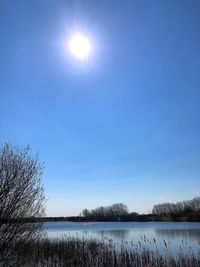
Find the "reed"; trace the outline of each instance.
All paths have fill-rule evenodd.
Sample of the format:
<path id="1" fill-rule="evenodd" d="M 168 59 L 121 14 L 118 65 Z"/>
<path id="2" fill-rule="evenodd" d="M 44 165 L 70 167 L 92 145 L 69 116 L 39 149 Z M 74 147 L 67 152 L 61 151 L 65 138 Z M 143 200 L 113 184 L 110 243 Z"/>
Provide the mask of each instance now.
<path id="1" fill-rule="evenodd" d="M 180 244 L 180 251 L 176 256 L 171 253 L 169 244 L 163 239 L 163 251 L 158 250 L 158 245 L 156 240 L 150 241 L 145 236 L 141 236 L 141 240 L 136 243 L 123 241 L 119 242 L 115 242 L 111 239 L 104 237 L 100 240 L 94 239 L 93 238 L 87 239 L 73 238 L 69 236 L 61 239 L 50 240 L 45 238 L 37 241 L 25 243 L 23 242 L 18 242 L 14 248 L 17 256 L 17 261 L 16 266 L 27 267 L 65 267 L 63 266 L 71 267 L 75 266 L 80 267 L 106 266 L 111 267 L 117 266 L 136 267 L 193 267 L 200 266 L 200 253 L 194 254 L 188 244 L 188 251 L 181 249 L 182 244 Z M 154 250 L 150 249 L 154 245 Z"/>

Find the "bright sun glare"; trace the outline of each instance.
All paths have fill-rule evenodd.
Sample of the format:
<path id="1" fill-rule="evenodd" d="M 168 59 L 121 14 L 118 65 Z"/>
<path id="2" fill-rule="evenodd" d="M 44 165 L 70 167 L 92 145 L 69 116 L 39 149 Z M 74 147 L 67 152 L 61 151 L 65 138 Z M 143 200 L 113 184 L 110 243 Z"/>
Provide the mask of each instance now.
<path id="1" fill-rule="evenodd" d="M 73 35 L 70 40 L 68 44 L 69 49 L 72 54 L 73 55 L 80 60 L 86 60 L 88 57 L 91 49 L 91 45 L 89 41 L 86 36 L 85 36 L 79 32 L 78 32 L 74 34 Z"/>

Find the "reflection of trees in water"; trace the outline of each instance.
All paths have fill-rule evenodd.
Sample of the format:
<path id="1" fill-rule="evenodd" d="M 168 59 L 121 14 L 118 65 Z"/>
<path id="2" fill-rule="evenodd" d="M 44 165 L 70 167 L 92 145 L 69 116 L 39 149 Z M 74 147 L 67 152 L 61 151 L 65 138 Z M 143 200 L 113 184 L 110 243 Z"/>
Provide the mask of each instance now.
<path id="1" fill-rule="evenodd" d="M 127 237 L 129 233 L 129 230 L 124 230 L 125 229 L 121 230 L 103 230 L 95 231 L 95 233 L 102 236 L 106 236 L 119 239 L 123 239 Z"/>
<path id="2" fill-rule="evenodd" d="M 155 229 L 155 231 L 158 236 L 174 238 L 180 237 L 183 238 L 189 238 L 195 240 L 200 240 L 200 229 Z"/>
<path id="3" fill-rule="evenodd" d="M 99 237 L 106 237 L 110 238 L 108 237 L 115 239 L 124 239 L 128 236 L 129 232 L 129 230 L 97 230 L 93 231 L 83 231 L 84 235 L 90 236 L 88 235 L 90 235 L 94 237 L 93 234 L 94 233 Z"/>

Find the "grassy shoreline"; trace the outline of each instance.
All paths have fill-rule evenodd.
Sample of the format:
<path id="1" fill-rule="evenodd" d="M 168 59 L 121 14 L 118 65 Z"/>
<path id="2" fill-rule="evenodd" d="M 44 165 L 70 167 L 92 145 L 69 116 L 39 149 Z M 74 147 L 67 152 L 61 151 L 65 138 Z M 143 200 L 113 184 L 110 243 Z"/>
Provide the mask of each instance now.
<path id="1" fill-rule="evenodd" d="M 71 267 L 75 266 L 79 267 L 93 267 L 97 266 L 102 267 L 125 267 L 170 267 L 176 267 L 180 266 L 185 267 L 193 267 L 200 266 L 200 256 L 196 255 L 188 248 L 188 252 L 186 253 L 182 251 L 176 256 L 174 256 L 170 253 L 170 249 L 165 242 L 165 249 L 164 253 L 161 253 L 157 250 L 151 250 L 144 247 L 145 242 L 151 242 L 144 238 L 144 239 L 135 244 L 131 243 L 131 248 L 127 246 L 127 242 L 118 243 L 118 249 L 112 239 L 103 240 L 89 239 L 91 240 L 81 239 L 76 239 L 67 237 L 69 238 L 55 239 L 57 240 L 42 239 L 37 241 L 25 243 L 21 242 L 17 243 L 13 249 L 15 253 L 15 266 L 27 267 L 25 266 L 34 267 L 39 267 L 43 266 L 48 267 L 62 267 L 67 266 Z M 155 239 L 153 246 L 157 246 Z"/>

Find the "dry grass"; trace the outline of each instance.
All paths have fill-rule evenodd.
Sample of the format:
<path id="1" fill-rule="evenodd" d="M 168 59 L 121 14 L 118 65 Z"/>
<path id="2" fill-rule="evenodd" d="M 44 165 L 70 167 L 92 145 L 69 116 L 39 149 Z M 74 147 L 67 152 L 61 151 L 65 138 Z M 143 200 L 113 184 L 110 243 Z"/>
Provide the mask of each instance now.
<path id="1" fill-rule="evenodd" d="M 193 267 L 200 266 L 200 254 L 196 255 L 195 256 L 189 246 L 187 252 L 183 252 L 180 248 L 180 252 L 177 256 L 173 256 L 170 252 L 170 249 L 165 241 L 163 241 L 165 249 L 164 253 L 160 253 L 157 248 L 156 240 L 150 241 L 144 236 L 140 242 L 128 244 L 125 240 L 120 243 L 114 243 L 113 240 L 104 238 L 102 240 L 90 239 L 89 240 L 72 238 L 71 237 L 53 240 L 45 239 L 29 243 L 18 243 L 15 248 L 18 256 L 17 263 L 15 266 L 28 267 L 66 267 L 77 266 L 88 267 L 97 266 L 101 267 L 105 266 L 112 267 L 123 266 L 130 267 L 132 266 L 137 267 L 165 267 L 173 267 L 177 266 L 184 267 Z M 154 246 L 154 250 L 147 249 L 148 241 L 150 246 Z"/>

